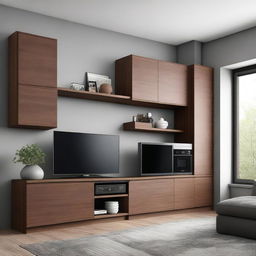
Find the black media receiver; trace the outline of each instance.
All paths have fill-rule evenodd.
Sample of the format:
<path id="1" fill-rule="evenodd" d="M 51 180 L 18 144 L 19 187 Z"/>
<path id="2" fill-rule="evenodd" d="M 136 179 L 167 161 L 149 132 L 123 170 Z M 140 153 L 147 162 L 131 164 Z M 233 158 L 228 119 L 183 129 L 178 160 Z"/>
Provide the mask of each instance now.
<path id="1" fill-rule="evenodd" d="M 101 183 L 99 184 L 95 184 L 95 195 L 99 195 L 116 194 L 126 194 L 127 192 L 127 183 L 108 183 L 110 184 L 105 183 Z"/>

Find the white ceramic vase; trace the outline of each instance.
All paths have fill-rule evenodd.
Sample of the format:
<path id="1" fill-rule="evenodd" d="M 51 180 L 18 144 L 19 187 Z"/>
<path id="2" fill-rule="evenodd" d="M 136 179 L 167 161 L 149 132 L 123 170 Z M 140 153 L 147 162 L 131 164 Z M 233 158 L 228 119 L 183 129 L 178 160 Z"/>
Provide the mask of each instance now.
<path id="1" fill-rule="evenodd" d="M 161 117 L 156 123 L 156 128 L 166 129 L 168 126 L 168 122 L 164 120 L 165 119 Z"/>
<path id="2" fill-rule="evenodd" d="M 27 165 L 21 170 L 20 175 L 22 179 L 43 179 L 44 175 L 44 172 L 40 166 L 36 165 Z"/>

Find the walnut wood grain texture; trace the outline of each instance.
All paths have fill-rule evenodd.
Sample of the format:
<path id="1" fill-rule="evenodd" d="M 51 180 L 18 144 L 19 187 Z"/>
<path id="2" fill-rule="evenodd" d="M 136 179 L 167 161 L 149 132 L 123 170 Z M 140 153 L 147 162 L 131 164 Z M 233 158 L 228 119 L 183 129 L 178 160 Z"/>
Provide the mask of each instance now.
<path id="1" fill-rule="evenodd" d="M 115 91 L 117 94 L 129 96 L 131 97 L 132 95 L 132 55 L 129 55 L 129 56 L 119 59 L 115 61 Z"/>
<path id="2" fill-rule="evenodd" d="M 18 181 L 12 181 L 11 186 L 11 227 L 24 233 L 26 233 L 26 205 L 26 183 L 23 179 Z"/>
<path id="3" fill-rule="evenodd" d="M 132 55 L 123 58 L 116 61 L 115 65 L 115 69 L 116 75 L 115 74 L 116 82 L 116 93 L 124 95 L 131 96 L 133 100 L 153 102 L 158 102 L 158 61 L 153 59 Z"/>
<path id="4" fill-rule="evenodd" d="M 174 63 L 169 62 L 159 61 L 159 70 L 158 93 L 158 102 L 161 103 L 166 103 L 170 104 L 183 106 L 187 106 L 187 66 L 185 65 Z"/>
<path id="5" fill-rule="evenodd" d="M 180 133 L 184 132 L 182 130 L 172 129 L 165 129 L 150 127 L 146 127 L 146 125 L 137 124 L 139 123 L 137 122 L 128 122 L 123 124 L 123 128 L 124 130 L 135 131 L 152 132 L 169 133 Z"/>
<path id="6" fill-rule="evenodd" d="M 198 207 L 211 206 L 213 202 L 213 181 L 212 177 L 206 177 L 202 178 L 195 178 L 195 207 Z"/>
<path id="7" fill-rule="evenodd" d="M 8 89 L 8 126 L 13 127 L 17 125 L 18 113 L 18 71 L 17 73 L 18 67 L 18 35 L 19 34 L 15 33 L 8 38 L 8 84 L 9 82 Z"/>
<path id="8" fill-rule="evenodd" d="M 213 171 L 213 69 L 209 67 L 197 65 L 188 66 L 188 107 L 186 108 L 175 111 L 175 129 L 184 129 L 184 133 L 175 135 L 175 142 L 184 142 L 193 143 L 193 167 L 195 175 L 212 175 Z"/>
<path id="9" fill-rule="evenodd" d="M 193 69 L 194 69 L 194 162 L 195 174 L 212 174 L 213 168 L 213 72 L 212 68 L 201 66 L 195 65 Z"/>
<path id="10" fill-rule="evenodd" d="M 174 182 L 175 198 L 174 209 L 178 210 L 179 209 L 184 209 L 191 208 L 195 207 L 195 184 L 194 179 L 196 178 L 184 178 L 182 179 L 175 179 Z"/>
<path id="11" fill-rule="evenodd" d="M 120 182 L 127 181 L 137 181 L 150 180 L 152 181 L 160 179 L 181 179 L 185 178 L 204 177 L 211 177 L 211 175 L 163 175 L 159 176 L 151 176 L 131 177 L 120 177 L 108 178 L 104 177 L 92 178 L 68 178 L 62 179 L 64 178 L 54 179 L 32 180 L 24 180 L 25 184 L 35 184 L 54 183 L 60 183 L 79 182 L 83 183 L 86 182 L 103 182 L 122 181 Z M 18 182 L 21 180 L 13 180 L 13 182 Z"/>
<path id="12" fill-rule="evenodd" d="M 94 183 L 81 183 L 71 182 L 66 184 L 27 184 L 27 227 L 32 227 L 39 226 L 62 223 L 83 220 L 90 219 L 94 217 Z"/>
<path id="13" fill-rule="evenodd" d="M 51 87 L 56 87 L 57 83 L 57 40 L 45 37 L 30 34 L 26 33 L 18 32 L 18 70 L 19 78 L 18 83 Z"/>
<path id="14" fill-rule="evenodd" d="M 144 181 L 131 181 L 129 184 L 129 214 L 136 214 L 165 211 L 174 209 L 174 184 L 173 180 L 169 180 L 161 179 L 162 180 Z"/>
<path id="15" fill-rule="evenodd" d="M 22 126 L 28 126 L 28 127 L 32 126 L 44 128 L 52 128 L 57 127 L 57 92 L 56 88 L 42 87 L 38 86 L 24 85 L 19 85 L 18 106 L 18 124 Z"/>
<path id="16" fill-rule="evenodd" d="M 150 107 L 157 108 L 172 109 L 176 109 L 182 107 L 177 105 L 172 105 L 164 103 L 162 104 L 157 102 L 153 102 L 141 100 L 132 100 L 130 96 L 111 94 L 110 95 L 101 93 L 95 93 L 84 91 L 78 91 L 66 88 L 58 87 L 58 95 L 61 96 L 75 98 L 90 100 L 94 100 L 98 101 L 109 102 L 114 103 L 131 105 L 138 106 Z"/>
<path id="17" fill-rule="evenodd" d="M 57 113 L 57 40 L 21 32 L 16 32 L 8 38 L 8 50 L 9 66 L 8 64 L 9 94 L 8 123 L 9 127 L 34 128 L 44 129 L 55 128 L 57 120 L 56 111 Z M 52 90 L 34 89 L 30 87 L 41 88 L 47 88 Z M 41 116 L 43 120 L 39 120 Z M 32 96 L 32 90 L 34 94 Z M 25 102 L 27 98 L 29 100 Z"/>
<path id="18" fill-rule="evenodd" d="M 132 56 L 132 91 L 132 99 L 137 100 L 135 99 L 150 101 L 158 102 L 158 61 L 153 59 L 145 58 L 137 56 Z"/>

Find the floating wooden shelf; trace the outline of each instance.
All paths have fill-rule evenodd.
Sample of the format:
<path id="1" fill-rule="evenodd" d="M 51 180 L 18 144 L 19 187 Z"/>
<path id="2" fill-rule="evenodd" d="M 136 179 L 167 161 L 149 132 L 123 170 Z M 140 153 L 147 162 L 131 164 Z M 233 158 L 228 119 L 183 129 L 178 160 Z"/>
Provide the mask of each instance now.
<path id="1" fill-rule="evenodd" d="M 72 89 L 66 88 L 58 87 L 58 95 L 60 96 L 83 99 L 100 101 L 107 102 L 123 104 L 129 105 L 140 106 L 156 108 L 174 109 L 177 108 L 184 108 L 184 106 L 172 105 L 168 104 L 164 104 L 156 102 L 152 102 L 148 101 L 149 102 L 138 100 L 132 100 L 130 96 L 119 95 L 111 94 L 98 93 L 85 91 L 77 91 Z"/>
<path id="2" fill-rule="evenodd" d="M 94 218 L 95 219 L 111 218 L 115 217 L 119 217 L 128 216 L 128 213 L 119 213 L 115 214 L 109 214 L 95 215 Z"/>
<path id="3" fill-rule="evenodd" d="M 123 128 L 124 130 L 135 131 L 153 132 L 172 133 L 181 133 L 185 132 L 182 130 L 172 129 L 168 129 L 152 128 L 143 128 L 137 125 L 136 122 L 128 122 L 123 124 Z"/>
<path id="4" fill-rule="evenodd" d="M 95 199 L 105 198 L 109 198 L 124 197 L 128 197 L 128 194 L 116 194 L 112 195 L 100 195 L 96 196 L 98 195 L 94 196 Z"/>
<path id="5" fill-rule="evenodd" d="M 77 98 L 93 100 L 118 103 L 123 103 L 128 100 L 130 100 L 130 97 L 128 96 L 118 95 L 110 94 L 98 93 L 86 91 L 77 91 L 72 89 L 64 88 L 58 88 L 58 95 L 61 96 Z"/>

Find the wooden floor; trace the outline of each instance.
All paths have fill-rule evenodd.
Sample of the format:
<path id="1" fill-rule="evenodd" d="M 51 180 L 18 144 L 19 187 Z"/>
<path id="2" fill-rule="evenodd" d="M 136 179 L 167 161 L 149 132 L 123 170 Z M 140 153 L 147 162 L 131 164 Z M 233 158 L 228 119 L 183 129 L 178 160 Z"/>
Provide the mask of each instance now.
<path id="1" fill-rule="evenodd" d="M 180 219 L 197 218 L 209 216 L 215 216 L 215 212 L 208 208 L 202 208 L 190 210 L 176 211 L 165 213 L 154 214 L 139 216 L 130 220 L 116 219 L 104 220 L 90 221 L 51 227 L 36 229 L 27 234 L 23 234 L 9 230 L 0 232 L 0 256 L 29 256 L 33 255 L 21 248 L 19 245 L 26 244 L 36 243 L 53 240 L 63 240 L 83 237 L 95 234 L 101 234 L 114 231 L 128 229 L 141 226 L 145 226 L 173 221 Z"/>

